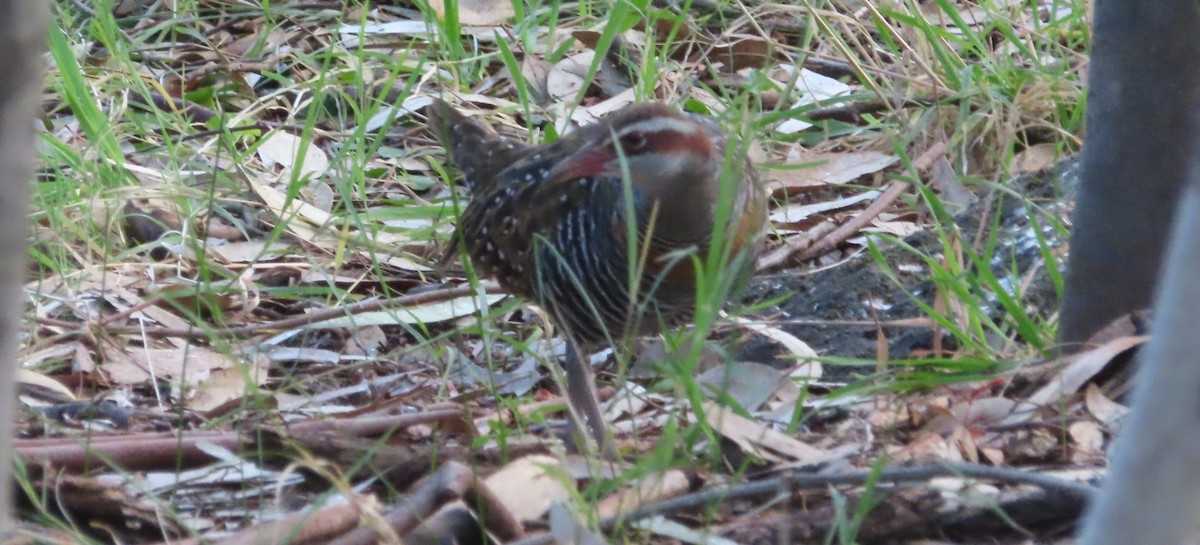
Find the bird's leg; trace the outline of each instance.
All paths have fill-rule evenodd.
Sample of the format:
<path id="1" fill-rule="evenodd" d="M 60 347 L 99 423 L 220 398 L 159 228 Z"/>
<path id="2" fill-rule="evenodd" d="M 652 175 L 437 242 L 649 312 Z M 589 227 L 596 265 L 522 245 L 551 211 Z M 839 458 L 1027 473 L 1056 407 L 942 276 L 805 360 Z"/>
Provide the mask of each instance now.
<path id="1" fill-rule="evenodd" d="M 609 459 L 616 459 L 617 453 L 614 442 L 609 433 L 600 408 L 595 388 L 595 376 L 585 354 L 574 341 L 568 339 L 566 353 L 562 365 L 566 373 L 568 402 L 571 408 L 569 447 L 577 448 L 583 452 L 587 439 L 583 432 L 585 427 L 589 430 L 604 456 Z"/>

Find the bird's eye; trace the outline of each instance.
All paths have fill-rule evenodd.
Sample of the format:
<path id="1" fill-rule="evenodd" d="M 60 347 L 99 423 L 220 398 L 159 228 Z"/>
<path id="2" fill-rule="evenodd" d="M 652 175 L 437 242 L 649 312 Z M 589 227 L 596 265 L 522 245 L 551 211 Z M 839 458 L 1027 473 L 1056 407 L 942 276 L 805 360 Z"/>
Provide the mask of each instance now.
<path id="1" fill-rule="evenodd" d="M 641 132 L 634 132 L 621 137 L 621 144 L 623 149 L 628 152 L 637 152 L 645 149 L 647 143 L 647 139 L 645 134 Z"/>

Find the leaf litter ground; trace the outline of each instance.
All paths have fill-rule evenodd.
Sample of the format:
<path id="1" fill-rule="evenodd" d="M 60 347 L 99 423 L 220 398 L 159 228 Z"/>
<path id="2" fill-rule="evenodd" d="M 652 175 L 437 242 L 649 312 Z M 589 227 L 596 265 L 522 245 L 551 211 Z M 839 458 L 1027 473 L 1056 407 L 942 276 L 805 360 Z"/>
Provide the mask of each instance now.
<path id="1" fill-rule="evenodd" d="M 1077 51 L 1050 48 L 1072 75 L 1074 96 L 1037 77 L 1002 108 L 966 92 L 950 97 L 945 66 L 930 67 L 928 29 L 977 72 L 1051 33 L 1041 26 L 1082 17 L 1083 6 L 996 3 L 925 6 L 710 4 L 646 6 L 609 26 L 593 4 L 564 9 L 479 0 L 420 7 L 309 2 L 262 9 L 200 1 L 192 13 L 172 13 L 156 2 L 125 2 L 100 15 L 83 5 L 60 5 L 58 17 L 77 65 L 53 68 L 37 206 L 22 380 L 25 531 L 71 541 L 341 542 L 479 540 L 481 526 L 500 541 L 779 542 L 1021 542 L 1065 540 L 1093 481 L 1103 474 L 1105 445 L 1120 422 L 1129 353 L 1144 341 L 1139 317 L 1117 324 L 1084 356 L 1050 359 L 1074 169 L 1070 162 L 1046 169 L 1078 139 L 1045 123 L 1045 98 L 1079 97 Z M 773 193 L 772 230 L 755 280 L 689 361 L 685 334 L 639 343 L 630 362 L 606 351 L 592 358 L 607 371 L 601 391 L 626 462 L 614 466 L 562 451 L 563 403 L 551 360 L 563 349 L 543 312 L 444 262 L 460 200 L 423 128 L 419 109 L 443 95 L 519 138 L 547 138 L 652 96 L 717 116 L 735 133 L 756 136 L 749 151 Z M 81 97 L 67 84 L 74 70 L 90 93 Z M 462 26 L 431 24 L 456 9 Z M 957 118 L 960 105 L 995 115 Z M 597 65 L 596 47 L 619 35 Z"/>

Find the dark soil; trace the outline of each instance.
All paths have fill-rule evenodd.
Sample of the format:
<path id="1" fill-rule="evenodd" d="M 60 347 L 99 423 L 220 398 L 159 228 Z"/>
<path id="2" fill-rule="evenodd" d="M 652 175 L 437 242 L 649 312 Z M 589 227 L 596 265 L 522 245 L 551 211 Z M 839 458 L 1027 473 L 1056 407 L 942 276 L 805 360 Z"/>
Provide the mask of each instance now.
<path id="1" fill-rule="evenodd" d="M 877 236 L 875 240 L 896 278 L 889 278 L 868 252 L 862 252 L 845 263 L 814 273 L 795 271 L 757 277 L 749 284 L 745 299 L 749 304 L 788 295 L 770 320 L 780 322 L 782 328 L 806 342 L 821 356 L 876 360 L 878 334 L 874 323 L 928 317 L 915 300 L 931 305 L 938 288 L 923 257 Z M 1050 218 L 1064 225 L 1068 220 L 1078 179 L 1078 159 L 1073 156 L 1046 170 L 1014 177 L 1001 188 L 980 187 L 977 200 L 954 218 L 954 229 L 945 229 L 983 257 L 999 278 L 1016 278 L 1016 286 L 1032 271 L 1032 280 L 1020 295 L 1026 309 L 1044 318 L 1059 309 L 1060 296 L 1044 263 L 1043 250 L 1033 229 L 1038 229 L 1055 256 L 1058 269 L 1063 270 L 1067 239 L 1051 227 Z M 932 328 L 894 327 L 885 329 L 889 360 L 918 356 L 934 347 Z M 740 355 L 743 360 L 784 363 L 779 347 L 760 337 L 741 348 Z M 944 244 L 934 229 L 926 229 L 904 240 L 922 254 L 942 260 Z M 864 325 L 787 323 L 791 321 L 857 321 Z M 1005 311 L 997 303 L 986 309 L 991 316 L 1000 320 Z M 946 335 L 942 347 L 954 349 L 954 339 Z M 985 255 L 989 239 L 995 236 L 994 248 Z M 995 302 L 994 297 L 981 296 L 980 300 Z"/>

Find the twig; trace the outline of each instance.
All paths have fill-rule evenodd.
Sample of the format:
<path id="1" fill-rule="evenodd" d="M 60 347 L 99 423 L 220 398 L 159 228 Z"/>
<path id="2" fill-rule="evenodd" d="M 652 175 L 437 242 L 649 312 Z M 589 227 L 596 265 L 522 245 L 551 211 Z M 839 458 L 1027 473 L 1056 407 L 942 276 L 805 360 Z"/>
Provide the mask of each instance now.
<path id="1" fill-rule="evenodd" d="M 850 124 L 859 125 L 863 123 L 862 115 L 893 109 L 895 106 L 884 100 L 878 99 L 869 100 L 812 109 L 801 115 L 806 119 L 812 121 L 835 120 Z M 935 103 L 934 100 L 917 98 L 904 101 L 900 107 L 929 106 Z"/>
<path id="2" fill-rule="evenodd" d="M 898 483 L 925 481 L 941 477 L 967 477 L 1019 484 L 1028 484 L 1084 502 L 1091 501 L 1098 490 L 1094 487 L 1024 470 L 962 463 L 944 463 L 931 465 L 885 469 L 877 474 L 871 471 L 858 471 L 845 473 L 815 474 L 794 470 L 780 476 L 753 482 L 717 486 L 636 509 L 601 520 L 599 525 L 602 530 L 610 530 L 618 525 L 655 516 L 702 507 L 718 501 L 772 497 L 782 493 L 791 494 L 803 489 L 825 488 L 836 485 L 862 485 L 874 478 L 880 483 Z M 548 533 L 542 533 L 509 545 L 545 545 L 553 543 L 553 537 Z"/>
<path id="3" fill-rule="evenodd" d="M 775 248 L 761 256 L 756 262 L 756 270 L 761 271 L 773 269 L 781 266 L 788 262 L 793 255 L 809 248 L 816 242 L 823 240 L 827 233 L 831 233 L 837 229 L 832 222 L 823 222 L 810 229 L 805 233 L 787 238 L 782 245 Z"/>
<path id="4" fill-rule="evenodd" d="M 38 318 L 38 323 L 53 327 L 80 327 L 80 334 L 98 329 L 109 334 L 135 334 L 151 338 L 202 338 L 210 336 L 233 338 L 249 337 L 257 334 L 283 331 L 337 318 L 370 312 L 422 305 L 475 295 L 476 291 L 469 286 L 459 286 L 389 299 L 377 299 L 353 304 L 338 308 L 332 308 L 270 322 L 220 329 L 182 328 L 146 328 L 135 326 L 108 326 L 102 322 L 98 324 L 77 324 L 49 318 Z M 483 292 L 488 294 L 505 293 L 496 283 L 483 282 Z"/>
<path id="5" fill-rule="evenodd" d="M 796 255 L 797 260 L 803 262 L 821 256 L 857 233 L 885 210 L 908 189 L 908 184 L 900 181 L 892 181 L 876 200 L 860 213 Z"/>
<path id="6" fill-rule="evenodd" d="M 874 475 L 871 471 L 825 474 L 810 474 L 795 470 L 775 478 L 752 482 L 720 486 L 664 501 L 654 505 L 645 506 L 601 521 L 601 528 L 608 529 L 620 523 L 702 506 L 720 500 L 745 499 L 779 494 L 782 490 L 791 491 L 841 485 L 863 485 Z M 1019 484 L 1029 484 L 1085 501 L 1090 500 L 1098 490 L 1094 487 L 1024 470 L 964 463 L 946 463 L 942 464 L 886 469 L 878 474 L 878 481 L 894 484 L 923 481 L 941 477 L 967 477 Z"/>
<path id="7" fill-rule="evenodd" d="M 201 80 L 216 72 L 234 73 L 239 72 L 264 72 L 276 69 L 283 55 L 277 54 L 271 54 L 259 60 L 246 60 L 228 61 L 220 63 L 216 62 L 209 62 L 197 68 L 185 72 L 186 80 L 192 82 Z M 298 25 L 299 29 L 303 27 Z"/>
<path id="8" fill-rule="evenodd" d="M 404 535 L 416 527 L 421 521 L 426 519 L 443 504 L 455 499 L 462 498 L 475 483 L 475 476 L 468 467 L 460 463 L 450 461 L 422 485 L 417 491 L 411 494 L 401 503 L 383 515 L 383 520 L 396 535 Z M 326 542 L 335 545 L 363 545 L 377 543 L 380 536 L 375 529 L 364 525 L 333 540 Z"/>
<path id="9" fill-rule="evenodd" d="M 181 433 L 103 435 L 80 438 L 27 440 L 15 442 L 15 452 L 26 465 L 48 464 L 58 468 L 75 469 L 112 464 L 131 470 L 144 470 L 163 468 L 197 467 L 212 461 L 212 456 L 199 447 L 201 443 L 210 443 L 236 452 L 254 438 L 243 432 L 188 431 Z M 287 429 L 288 434 L 297 436 L 336 431 L 341 435 L 362 437 L 379 435 L 389 430 L 462 418 L 463 408 L 453 408 L 382 417 L 306 421 L 289 425 Z"/>
<path id="10" fill-rule="evenodd" d="M 786 244 L 770 254 L 770 262 L 765 259 L 759 261 L 759 269 L 780 265 L 787 261 L 791 253 L 797 253 L 795 260 L 801 262 L 811 260 L 824 254 L 859 232 L 864 226 L 877 217 L 907 190 L 908 184 L 898 181 L 892 181 L 880 196 L 859 214 L 810 245 L 806 245 L 810 239 L 801 239 L 801 244 Z M 913 162 L 914 169 L 921 173 L 928 170 L 935 160 L 946 153 L 946 144 L 939 141 Z"/>

